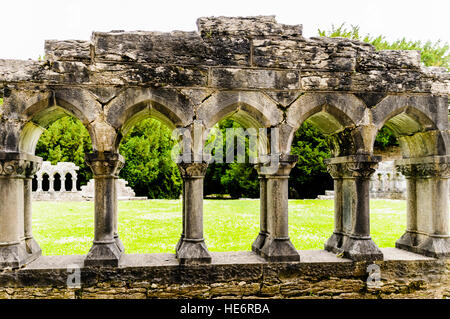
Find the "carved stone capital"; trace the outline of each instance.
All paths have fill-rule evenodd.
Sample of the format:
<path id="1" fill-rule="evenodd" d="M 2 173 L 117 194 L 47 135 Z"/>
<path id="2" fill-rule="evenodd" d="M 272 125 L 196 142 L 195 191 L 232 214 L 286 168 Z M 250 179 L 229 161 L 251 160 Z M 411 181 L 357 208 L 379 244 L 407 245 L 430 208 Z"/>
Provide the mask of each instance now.
<path id="1" fill-rule="evenodd" d="M 298 160 L 298 156 L 289 154 L 273 154 L 264 156 L 262 161 L 254 166 L 256 168 L 260 177 L 270 178 L 271 177 L 289 177 L 290 173 L 292 169 L 296 164 Z"/>
<path id="2" fill-rule="evenodd" d="M 369 179 L 374 172 L 375 172 L 378 165 L 378 162 L 351 162 L 345 164 L 345 171 L 344 173 L 350 177 L 357 177 Z"/>
<path id="3" fill-rule="evenodd" d="M 24 178 L 25 176 L 25 171 L 28 164 L 25 160 L 21 159 L 10 159 L 8 160 L 0 160 L 0 176 L 4 177 L 13 178 Z"/>
<path id="4" fill-rule="evenodd" d="M 380 158 L 375 156 L 368 156 L 363 155 L 359 156 L 350 156 L 346 157 L 336 158 L 327 159 L 324 161 L 327 166 L 327 170 L 334 179 L 347 178 L 358 178 L 369 179 L 376 170 Z"/>
<path id="5" fill-rule="evenodd" d="M 405 159 L 396 161 L 396 168 L 407 178 L 429 178 L 433 177 L 450 178 L 450 163 L 449 159 L 445 156 L 436 156 L 434 157 L 425 158 L 409 159 Z"/>
<path id="6" fill-rule="evenodd" d="M 411 178 L 411 177 L 415 176 L 415 165 L 411 164 L 400 164 L 402 165 L 397 164 L 396 167 L 397 170 L 403 175 L 407 178 Z"/>
<path id="7" fill-rule="evenodd" d="M 35 161 L 31 160 L 27 161 L 27 163 L 25 171 L 25 177 L 28 178 L 33 178 L 37 171 L 39 171 L 42 165 L 42 159 L 40 160 Z"/>
<path id="8" fill-rule="evenodd" d="M 198 178 L 203 178 L 206 174 L 208 163 L 204 162 L 200 162 L 186 163 L 182 162 L 177 164 L 183 179 Z"/>
<path id="9" fill-rule="evenodd" d="M 119 172 L 123 168 L 124 164 L 124 159 L 121 155 L 117 153 L 107 152 L 93 152 L 95 153 L 86 154 L 85 158 L 87 163 L 91 168 L 94 174 L 94 177 L 118 177 Z"/>
<path id="10" fill-rule="evenodd" d="M 425 163 L 421 164 L 417 164 L 416 167 L 416 173 L 418 177 L 436 177 L 449 178 L 450 174 L 450 164 L 444 163 Z"/>
<path id="11" fill-rule="evenodd" d="M 0 152 L 0 176 L 11 178 L 24 178 L 29 176 L 28 174 L 34 175 L 35 171 L 39 168 L 40 163 L 43 162 L 41 158 L 27 153 L 15 152 Z"/>

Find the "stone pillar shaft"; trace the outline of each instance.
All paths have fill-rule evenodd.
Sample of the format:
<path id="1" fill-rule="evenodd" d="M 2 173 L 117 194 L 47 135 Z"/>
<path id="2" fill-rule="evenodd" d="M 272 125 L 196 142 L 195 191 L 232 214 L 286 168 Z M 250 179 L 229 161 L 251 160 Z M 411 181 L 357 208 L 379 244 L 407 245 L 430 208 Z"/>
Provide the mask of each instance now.
<path id="1" fill-rule="evenodd" d="M 77 178 L 75 174 L 75 177 L 73 174 L 72 177 L 72 190 L 70 191 L 75 192 L 77 191 L 77 185 L 76 187 L 77 182 Z"/>
<path id="2" fill-rule="evenodd" d="M 32 180 L 36 172 L 40 169 L 43 160 L 38 160 L 36 161 L 29 161 L 25 171 L 24 188 L 24 233 L 26 248 L 27 253 L 30 254 L 32 260 L 38 257 L 43 253 L 39 245 L 36 241 L 33 236 L 32 229 Z"/>
<path id="3" fill-rule="evenodd" d="M 48 191 L 50 192 L 54 192 L 54 177 L 53 175 L 49 175 L 49 189 Z"/>
<path id="4" fill-rule="evenodd" d="M 370 236 L 370 208 L 369 204 L 370 196 L 370 177 L 375 171 L 377 164 L 382 158 L 375 156 L 357 155 L 353 156 L 339 157 L 326 160 L 327 167 L 334 180 L 335 192 L 335 228 L 332 235 L 325 244 L 325 249 L 337 253 L 342 253 L 344 257 L 354 260 L 382 260 L 383 256 L 380 250 L 372 240 Z"/>
<path id="5" fill-rule="evenodd" d="M 405 159 L 396 161 L 396 166 L 407 179 L 407 224 L 406 231 L 396 243 L 397 248 L 403 249 L 428 256 L 437 258 L 450 256 L 450 242 L 448 208 L 448 179 L 450 176 L 450 156 L 428 156 L 430 157 Z"/>
<path id="6" fill-rule="evenodd" d="M 66 191 L 65 182 L 65 177 L 61 176 L 60 180 L 61 184 L 61 188 L 60 189 L 61 192 L 65 192 Z"/>
<path id="7" fill-rule="evenodd" d="M 269 261 L 299 261 L 300 257 L 298 253 L 290 240 L 288 230 L 288 180 L 291 169 L 295 166 L 298 158 L 292 155 L 280 155 L 277 166 L 273 172 L 269 174 L 266 170 L 264 174 L 264 182 L 261 187 L 262 200 L 261 207 L 261 227 L 260 234 L 266 233 L 262 246 L 258 249 L 253 250 Z M 259 240 L 259 236 L 254 244 Z"/>
<path id="8" fill-rule="evenodd" d="M 117 153 L 105 152 L 96 152 L 86 155 L 86 161 L 91 168 L 94 174 L 95 186 L 95 228 L 93 245 L 88 254 L 84 262 L 85 266 L 101 266 L 105 265 L 118 266 L 119 261 L 123 251 L 123 245 L 118 242 L 117 231 L 117 203 L 116 182 L 117 176 L 124 163 L 123 157 Z"/>
<path id="9" fill-rule="evenodd" d="M 41 175 L 39 176 L 37 176 L 37 187 L 36 192 L 38 192 L 42 191 L 42 182 L 43 180 Z"/>
<path id="10" fill-rule="evenodd" d="M 177 257 L 181 264 L 211 263 L 211 257 L 207 249 L 203 236 L 203 181 L 208 164 L 204 162 L 194 163 L 180 163 L 178 164 L 183 180 L 183 231 L 179 242 L 176 248 Z"/>
<path id="11" fill-rule="evenodd" d="M 5 268 L 18 268 L 34 260 L 40 253 L 40 251 L 34 254 L 27 251 L 26 242 L 26 235 L 31 237 L 31 207 L 30 203 L 31 197 L 31 183 L 24 182 L 30 164 L 30 160 L 35 160 L 40 161 L 38 157 L 32 156 L 27 154 L 11 152 L 0 152 L 0 201 L 2 204 L 0 206 L 0 269 Z"/>
<path id="12" fill-rule="evenodd" d="M 264 174 L 259 174 L 260 188 L 260 230 L 258 235 L 252 245 L 252 250 L 258 254 L 260 254 L 261 249 L 264 245 L 265 241 L 268 236 L 267 225 L 267 180 Z"/>

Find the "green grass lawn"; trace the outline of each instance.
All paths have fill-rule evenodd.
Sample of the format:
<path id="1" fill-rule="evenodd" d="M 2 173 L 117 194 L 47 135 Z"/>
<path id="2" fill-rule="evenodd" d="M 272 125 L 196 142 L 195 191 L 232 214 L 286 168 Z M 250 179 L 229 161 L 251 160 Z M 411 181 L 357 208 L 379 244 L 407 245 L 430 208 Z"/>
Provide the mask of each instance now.
<path id="1" fill-rule="evenodd" d="M 119 234 L 126 248 L 126 253 L 142 253 L 173 252 L 181 232 L 181 200 L 148 200 L 146 201 L 119 201 Z M 94 202 L 33 202 L 33 232 L 45 255 L 57 255 L 86 254 L 91 246 L 94 232 Z M 259 200 L 204 200 L 204 235 L 209 251 L 244 251 L 249 250 L 259 231 Z M 289 228 L 291 240 L 297 249 L 322 249 L 324 243 L 333 231 L 333 209 L 334 205 L 332 200 L 289 200 Z M 395 242 L 404 232 L 406 221 L 406 201 L 378 200 L 371 200 L 371 229 L 372 237 L 379 247 L 393 247 Z"/>

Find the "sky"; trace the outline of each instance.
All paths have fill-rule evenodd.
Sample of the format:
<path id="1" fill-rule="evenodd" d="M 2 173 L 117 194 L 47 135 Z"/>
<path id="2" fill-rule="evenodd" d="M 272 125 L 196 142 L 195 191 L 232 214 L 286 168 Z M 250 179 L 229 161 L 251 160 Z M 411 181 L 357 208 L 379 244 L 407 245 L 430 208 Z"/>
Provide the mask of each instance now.
<path id="1" fill-rule="evenodd" d="M 2 1 L 0 8 L 0 28 L 1 32 L 0 59 L 35 59 L 43 55 L 45 39 L 56 39 L 63 40 L 70 39 L 89 40 L 93 31 L 104 31 L 119 30 L 132 31 L 137 30 L 169 32 L 173 30 L 196 31 L 196 18 L 204 16 L 240 16 L 275 15 L 278 22 L 286 24 L 303 24 L 303 35 L 307 37 L 316 36 L 318 29 L 330 30 L 332 25 L 338 26 L 345 22 L 348 26 L 359 25 L 361 34 L 383 35 L 390 41 L 405 37 L 409 40 L 434 41 L 440 40 L 450 44 L 450 0 L 337 0 L 269 0 L 248 1 L 242 0 L 197 0 L 187 1 L 159 0 L 155 1 L 121 0 L 36 0 L 32 1 L 18 0 Z"/>

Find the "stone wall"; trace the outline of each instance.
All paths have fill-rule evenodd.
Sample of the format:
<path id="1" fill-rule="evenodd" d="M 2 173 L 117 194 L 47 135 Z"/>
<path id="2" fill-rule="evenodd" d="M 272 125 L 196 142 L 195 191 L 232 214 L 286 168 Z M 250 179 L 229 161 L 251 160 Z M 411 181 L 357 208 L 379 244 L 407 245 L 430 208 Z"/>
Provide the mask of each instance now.
<path id="1" fill-rule="evenodd" d="M 33 155 L 40 135 L 53 121 L 69 114 L 79 119 L 91 135 L 92 151 L 84 158 L 93 172 L 95 183 L 95 227 L 93 245 L 84 259 L 84 266 L 105 266 L 97 272 L 86 269 L 85 274 L 97 278 L 107 273 L 107 281 L 134 281 L 132 267 L 108 269 L 130 259 L 119 237 L 116 181 L 125 161 L 118 151 L 121 140 L 135 123 L 146 118 L 156 118 L 171 128 L 201 134 L 223 119 L 230 117 L 249 129 L 270 129 L 270 136 L 256 163 L 260 182 L 260 231 L 252 245 L 254 254 L 263 258 L 268 265 L 259 261 L 226 263 L 225 269 L 214 263 L 203 238 L 203 182 L 209 162 L 203 155 L 203 141 L 182 148 L 188 156 L 178 165 L 183 181 L 181 235 L 175 249 L 177 262 L 167 268 L 172 273 L 153 273 L 145 278 L 161 278 L 155 289 L 167 290 L 159 285 L 168 277 L 167 285 L 189 295 L 195 290 L 182 288 L 194 277 L 199 285 L 206 285 L 204 292 L 210 296 L 214 283 L 241 282 L 260 285 L 259 296 L 273 290 L 272 296 L 284 296 L 281 287 L 287 269 L 306 281 L 326 282 L 314 272 L 303 272 L 304 263 L 289 238 L 288 209 L 288 178 L 299 157 L 289 152 L 295 133 L 305 121 L 316 125 L 331 140 L 332 158 L 326 160 L 328 171 L 334 180 L 335 198 L 334 230 L 324 246 L 327 251 L 338 253 L 355 262 L 383 261 L 383 254 L 370 237 L 369 183 L 371 175 L 382 158 L 374 154 L 374 141 L 378 131 L 385 125 L 398 137 L 403 159 L 396 165 L 407 178 L 407 227 L 395 247 L 432 257 L 443 258 L 450 256 L 450 242 L 448 210 L 448 181 L 450 175 L 450 136 L 448 117 L 448 96 L 450 92 L 450 73 L 442 68 L 426 68 L 420 62 L 420 51 L 378 51 L 370 44 L 342 38 L 304 38 L 301 25 L 290 26 L 277 23 L 273 16 L 254 17 L 213 17 L 197 19 L 198 30 L 191 32 L 157 32 L 131 31 L 94 32 L 90 41 L 46 41 L 44 61 L 0 60 L 0 95 L 3 99 L 0 114 L 0 202 L 0 268 L 19 268 L 32 263 L 42 253 L 32 234 L 31 178 L 42 159 Z M 339 263 L 325 263 L 327 276 L 352 280 L 362 279 L 363 273 L 350 267 L 341 274 Z M 29 275 L 28 283 L 49 283 L 49 275 L 35 277 L 37 269 L 29 268 L 8 275 L 19 283 Z M 141 271 L 143 276 L 160 268 L 150 267 Z M 87 280 L 86 293 L 97 284 Z M 307 289 L 295 294 L 316 293 Z M 248 266 L 253 274 L 246 280 Z M 155 290 L 143 288 L 146 295 Z M 224 277 L 227 271 L 235 276 Z M 313 266 L 322 269 L 319 262 Z M 266 279 L 275 283 L 266 285 Z"/>
<path id="2" fill-rule="evenodd" d="M 173 254 L 125 255 L 118 268 L 83 268 L 83 256 L 54 256 L 42 257 L 24 269 L 14 271 L 6 270 L 0 273 L 0 298 L 180 298 L 423 298 L 450 298 L 450 260 L 439 260 L 418 255 L 393 248 L 383 248 L 384 260 L 375 262 L 380 268 L 380 283 L 378 287 L 372 287 L 367 284 L 368 275 L 367 266 L 373 263 L 363 262 L 354 262 L 325 251 L 299 251 L 301 258 L 300 262 L 267 263 L 261 258 L 249 252 L 221 253 L 212 253 L 213 260 L 210 265 L 180 266 Z M 66 267 L 81 266 L 81 287 L 67 288 L 67 280 L 70 272 Z"/>

